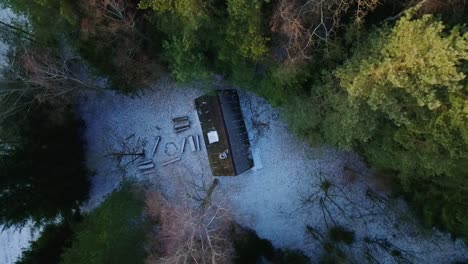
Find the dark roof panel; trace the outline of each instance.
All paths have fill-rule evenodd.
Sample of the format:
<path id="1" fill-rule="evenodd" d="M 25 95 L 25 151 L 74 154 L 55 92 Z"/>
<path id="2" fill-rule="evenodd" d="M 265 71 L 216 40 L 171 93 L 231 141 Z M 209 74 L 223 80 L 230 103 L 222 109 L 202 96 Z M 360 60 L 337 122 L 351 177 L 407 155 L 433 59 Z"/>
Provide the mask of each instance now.
<path id="1" fill-rule="evenodd" d="M 203 135 L 213 175 L 218 176 L 230 176 L 237 175 L 253 167 L 253 162 L 249 140 L 245 124 L 240 107 L 239 97 L 236 90 L 219 90 L 215 93 L 205 95 L 196 99 L 195 102 L 203 133 Z M 219 142 L 209 144 L 207 133 L 214 130 L 218 132 Z M 221 159 L 219 155 L 227 150 L 228 154 L 227 159 Z"/>
<path id="2" fill-rule="evenodd" d="M 245 124 L 240 107 L 239 97 L 236 90 L 223 90 L 218 92 L 218 98 L 220 102 L 222 112 L 223 112 L 224 121 L 228 136 L 231 149 L 231 153 L 234 163 L 236 174 L 244 172 L 253 167 L 253 162 L 249 140 Z"/>

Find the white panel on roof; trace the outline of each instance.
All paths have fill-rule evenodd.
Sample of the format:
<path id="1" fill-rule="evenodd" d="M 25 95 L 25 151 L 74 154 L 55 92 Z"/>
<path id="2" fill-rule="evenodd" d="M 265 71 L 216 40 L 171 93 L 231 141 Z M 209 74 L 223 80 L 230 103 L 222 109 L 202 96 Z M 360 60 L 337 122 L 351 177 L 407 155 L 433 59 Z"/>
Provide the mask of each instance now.
<path id="1" fill-rule="evenodd" d="M 214 143 L 219 142 L 219 137 L 217 131 L 211 131 L 207 133 L 209 144 L 210 144 Z"/>

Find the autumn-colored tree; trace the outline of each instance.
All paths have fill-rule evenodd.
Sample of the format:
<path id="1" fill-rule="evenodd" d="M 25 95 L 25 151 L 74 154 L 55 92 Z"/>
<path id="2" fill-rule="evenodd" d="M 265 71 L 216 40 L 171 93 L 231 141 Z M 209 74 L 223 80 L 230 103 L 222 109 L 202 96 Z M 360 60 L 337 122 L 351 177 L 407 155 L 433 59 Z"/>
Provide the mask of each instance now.
<path id="1" fill-rule="evenodd" d="M 129 92 L 147 85 L 159 75 L 163 67 L 149 56 L 148 52 L 144 48 L 144 44 L 151 46 L 158 46 L 160 43 L 155 43 L 139 30 L 139 26 L 142 22 L 142 14 L 140 14 L 136 4 L 131 1 L 119 0 L 79 0 L 79 6 L 81 10 L 79 33 L 80 31 L 80 36 L 79 47 L 82 55 L 87 60 L 102 74 L 109 76 L 112 82 L 118 89 Z"/>
<path id="2" fill-rule="evenodd" d="M 401 163 L 398 168 L 408 177 L 415 173 L 429 175 L 454 174 L 458 166 L 456 161 L 467 157 L 468 132 L 466 106 L 467 101 L 466 70 L 463 66 L 468 59 L 468 34 L 458 26 L 448 31 L 442 23 L 428 14 L 416 19 L 412 18 L 412 12 L 407 12 L 392 29 L 378 31 L 368 39 L 368 44 L 358 50 L 351 59 L 336 71 L 336 76 L 339 80 L 339 85 L 348 93 L 351 104 L 364 103 L 373 111 L 379 112 L 394 125 L 395 133 L 392 139 L 406 150 L 419 154 L 411 158 L 415 161 L 413 165 Z M 453 161 L 440 166 L 442 162 L 449 160 Z"/>
<path id="3" fill-rule="evenodd" d="M 231 226 L 231 220 L 229 212 L 223 208 L 212 204 L 195 209 L 191 208 L 188 203 L 173 205 L 165 199 L 158 193 L 149 193 L 147 197 L 146 204 L 149 215 L 158 225 L 157 231 L 155 234 L 152 253 L 146 261 L 147 264 L 158 263 L 162 264 L 195 263 L 230 263 L 233 251 L 232 243 L 229 238 L 229 233 Z"/>
<path id="4" fill-rule="evenodd" d="M 0 88 L 0 119 L 4 118 L 17 112 L 26 109 L 35 103 L 45 103 L 43 102 L 63 104 L 70 102 L 71 97 L 87 90 L 95 90 L 96 86 L 92 77 L 83 74 L 76 68 L 83 63 L 75 58 L 66 58 L 60 55 L 55 49 L 38 47 L 32 43 L 28 43 L 23 46 L 18 47 L 10 52 L 9 58 L 10 64 L 4 71 L 4 77 L 3 84 Z"/>

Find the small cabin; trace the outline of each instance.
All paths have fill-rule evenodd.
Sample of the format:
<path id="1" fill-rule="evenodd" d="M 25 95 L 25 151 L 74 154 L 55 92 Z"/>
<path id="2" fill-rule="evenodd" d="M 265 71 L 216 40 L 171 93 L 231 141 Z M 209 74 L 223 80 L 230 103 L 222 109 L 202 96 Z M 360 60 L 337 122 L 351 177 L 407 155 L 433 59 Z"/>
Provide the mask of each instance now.
<path id="1" fill-rule="evenodd" d="M 214 176 L 236 176 L 250 169 L 254 166 L 250 144 L 245 124 L 242 113 L 238 94 L 236 90 L 218 90 L 195 99 L 195 103 L 198 114 L 207 151 L 211 169 Z"/>

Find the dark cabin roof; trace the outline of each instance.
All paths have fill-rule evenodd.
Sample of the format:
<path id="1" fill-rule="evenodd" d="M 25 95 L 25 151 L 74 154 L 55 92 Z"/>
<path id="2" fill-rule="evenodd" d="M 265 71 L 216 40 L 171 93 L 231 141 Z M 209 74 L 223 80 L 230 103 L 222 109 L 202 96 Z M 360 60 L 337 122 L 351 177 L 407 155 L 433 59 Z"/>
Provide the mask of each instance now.
<path id="1" fill-rule="evenodd" d="M 202 129 L 205 143 L 212 172 L 214 176 L 234 176 L 246 171 L 253 167 L 253 162 L 249 140 L 239 101 L 239 97 L 236 90 L 216 90 L 218 91 L 200 97 L 195 100 L 195 103 Z M 219 139 L 216 143 L 209 144 L 207 133 L 214 130 L 217 131 Z M 220 159 L 219 155 L 227 150 L 228 154 L 226 159 Z"/>

